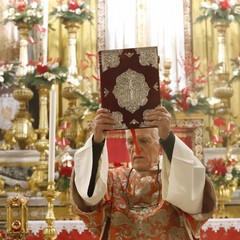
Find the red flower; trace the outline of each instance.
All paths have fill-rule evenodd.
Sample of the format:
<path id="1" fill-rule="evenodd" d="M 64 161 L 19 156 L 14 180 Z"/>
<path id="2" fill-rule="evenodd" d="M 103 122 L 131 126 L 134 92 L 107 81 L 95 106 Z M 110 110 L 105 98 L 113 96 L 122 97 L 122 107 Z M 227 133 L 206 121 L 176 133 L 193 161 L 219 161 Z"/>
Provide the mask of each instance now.
<path id="1" fill-rule="evenodd" d="M 69 9 L 72 10 L 76 10 L 79 6 L 77 2 L 78 1 L 69 1 L 68 4 Z"/>
<path id="2" fill-rule="evenodd" d="M 61 166 L 59 173 L 60 177 L 63 176 L 67 177 L 71 177 L 72 171 L 72 170 L 74 163 L 73 161 L 67 161 L 64 163 L 65 164 Z"/>
<path id="3" fill-rule="evenodd" d="M 185 111 L 189 109 L 190 107 L 190 105 L 185 101 L 181 101 L 183 102 L 178 101 L 177 104 L 177 105 L 183 109 Z"/>
<path id="4" fill-rule="evenodd" d="M 222 143 L 223 141 L 222 137 L 218 136 L 219 135 L 215 135 L 213 136 L 212 137 L 212 141 L 215 143 Z"/>
<path id="5" fill-rule="evenodd" d="M 227 125 L 226 121 L 224 119 L 220 118 L 214 118 L 214 125 L 219 126 L 217 127 L 226 126 Z"/>
<path id="6" fill-rule="evenodd" d="M 220 0 L 219 3 L 220 7 L 224 10 L 226 10 L 230 8 L 230 5 L 228 0 Z"/>
<path id="7" fill-rule="evenodd" d="M 70 123 L 66 121 L 58 128 L 61 130 L 66 130 L 70 128 Z"/>
<path id="8" fill-rule="evenodd" d="M 234 125 L 236 124 L 230 123 L 229 122 L 227 129 L 224 130 L 225 135 L 226 134 L 230 134 L 234 131 L 236 126 Z"/>
<path id="9" fill-rule="evenodd" d="M 18 8 L 19 12 L 24 12 L 26 8 L 26 4 L 25 3 L 21 3 L 23 4 L 18 5 L 17 10 Z"/>
<path id="10" fill-rule="evenodd" d="M 56 137 L 56 142 L 59 148 L 63 149 L 67 146 L 69 146 L 70 142 L 69 140 L 64 138 L 62 139 L 58 137 Z"/>
<path id="11" fill-rule="evenodd" d="M 39 74 L 43 74 L 49 70 L 48 66 L 46 65 L 42 66 L 44 65 L 38 64 L 37 66 L 37 70 Z"/>

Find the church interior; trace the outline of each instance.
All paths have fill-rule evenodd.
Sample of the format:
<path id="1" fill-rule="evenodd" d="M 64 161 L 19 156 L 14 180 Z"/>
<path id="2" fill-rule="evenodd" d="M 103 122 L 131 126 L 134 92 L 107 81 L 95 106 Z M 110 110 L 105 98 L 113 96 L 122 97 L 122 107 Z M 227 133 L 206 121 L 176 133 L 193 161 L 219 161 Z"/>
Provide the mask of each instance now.
<path id="1" fill-rule="evenodd" d="M 218 207 L 212 218 L 205 223 L 201 230 L 201 239 L 240 239 L 240 65 L 240 0 L 170 0 L 166 1 L 154 0 L 12 0 L 1 1 L 0 8 L 0 151 L 0 239 L 94 239 L 84 224 L 74 212 L 71 205 L 69 188 L 75 151 L 82 147 L 91 133 L 91 122 L 101 104 L 99 66 L 99 51 L 104 50 L 148 47 L 153 46 L 158 48 L 161 104 L 172 114 L 172 129 L 193 151 L 196 156 L 206 167 L 206 173 L 213 182 L 218 202 Z M 107 139 L 110 167 L 130 164 L 125 147 L 125 134 L 123 130 L 108 132 Z"/>

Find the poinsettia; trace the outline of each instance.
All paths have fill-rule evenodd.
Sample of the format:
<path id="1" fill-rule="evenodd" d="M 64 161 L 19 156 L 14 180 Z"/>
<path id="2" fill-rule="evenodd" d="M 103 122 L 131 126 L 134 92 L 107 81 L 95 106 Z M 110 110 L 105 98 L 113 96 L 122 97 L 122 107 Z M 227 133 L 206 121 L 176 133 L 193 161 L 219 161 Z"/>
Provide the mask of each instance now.
<path id="1" fill-rule="evenodd" d="M 209 176 L 216 188 L 222 185 L 226 186 L 228 183 L 229 182 L 235 179 L 237 182 L 240 176 L 240 166 L 236 160 L 231 158 L 230 159 L 222 158 L 209 159 L 206 165 L 206 172 Z"/>

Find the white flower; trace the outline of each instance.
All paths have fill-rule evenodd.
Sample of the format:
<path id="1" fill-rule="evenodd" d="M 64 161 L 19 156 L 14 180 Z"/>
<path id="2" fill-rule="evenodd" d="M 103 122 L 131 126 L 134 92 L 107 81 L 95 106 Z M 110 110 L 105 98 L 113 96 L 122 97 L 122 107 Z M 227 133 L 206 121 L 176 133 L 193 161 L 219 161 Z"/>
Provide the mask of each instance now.
<path id="1" fill-rule="evenodd" d="M 42 12 L 38 11 L 37 14 L 37 18 L 40 18 L 38 19 L 42 18 Z"/>
<path id="2" fill-rule="evenodd" d="M 34 66 L 30 65 L 29 65 L 25 68 L 27 68 L 27 73 L 29 74 L 33 74 L 35 69 Z"/>
<path id="3" fill-rule="evenodd" d="M 8 13 L 11 14 L 15 14 L 15 9 L 11 7 L 11 8 L 8 9 Z"/>
<path id="4" fill-rule="evenodd" d="M 27 16 L 35 16 L 36 14 L 37 13 L 33 10 L 29 9 L 28 11 L 27 9 Z"/>
<path id="5" fill-rule="evenodd" d="M 228 180 L 232 180 L 233 179 L 233 175 L 230 173 L 226 173 L 225 177 L 227 181 Z"/>
<path id="6" fill-rule="evenodd" d="M 56 79 L 56 75 L 54 74 L 48 73 L 50 72 L 45 72 L 43 75 L 43 77 L 49 81 L 51 81 L 55 79 Z"/>
<path id="7" fill-rule="evenodd" d="M 235 69 L 233 72 L 233 76 L 238 76 L 240 73 L 240 69 Z"/>
<path id="8" fill-rule="evenodd" d="M 54 63 L 49 66 L 49 67 L 51 70 L 55 68 L 58 68 L 59 67 L 59 63 L 57 62 Z"/>
<path id="9" fill-rule="evenodd" d="M 68 10 L 69 9 L 67 4 L 63 4 L 61 7 L 61 9 L 63 12 L 67 12 Z"/>
<path id="10" fill-rule="evenodd" d="M 201 5 L 201 7 L 206 8 L 210 8 L 210 5 L 206 2 L 202 2 Z"/>
<path id="11" fill-rule="evenodd" d="M 69 75 L 67 79 L 67 83 L 68 82 L 76 86 L 79 86 L 80 84 L 78 78 L 75 77 L 71 75 Z"/>
<path id="12" fill-rule="evenodd" d="M 231 7 L 235 6 L 236 2 L 235 0 L 229 0 L 229 4 Z"/>
<path id="13" fill-rule="evenodd" d="M 0 78 L 0 82 L 4 82 L 4 79 L 1 75 Z"/>
<path id="14" fill-rule="evenodd" d="M 38 3 L 36 2 L 32 2 L 31 5 L 32 8 L 35 9 L 38 7 Z"/>
<path id="15" fill-rule="evenodd" d="M 60 175 L 58 171 L 54 173 L 54 178 L 55 180 L 59 179 Z"/>
<path id="16" fill-rule="evenodd" d="M 218 4 L 214 3 L 213 2 L 211 6 L 212 10 L 216 11 L 217 9 L 218 11 L 219 6 L 218 8 Z"/>
<path id="17" fill-rule="evenodd" d="M 192 98 L 191 103 L 192 106 L 197 106 L 198 102 L 198 99 L 196 98 Z"/>
<path id="18" fill-rule="evenodd" d="M 228 18 L 231 22 L 232 21 L 235 19 L 234 15 L 229 15 Z"/>
<path id="19" fill-rule="evenodd" d="M 78 7 L 75 12 L 76 12 L 77 15 L 81 15 L 82 12 Z"/>
<path id="20" fill-rule="evenodd" d="M 54 8 L 57 10 L 55 11 L 60 12 L 61 10 L 61 6 L 58 6 Z"/>

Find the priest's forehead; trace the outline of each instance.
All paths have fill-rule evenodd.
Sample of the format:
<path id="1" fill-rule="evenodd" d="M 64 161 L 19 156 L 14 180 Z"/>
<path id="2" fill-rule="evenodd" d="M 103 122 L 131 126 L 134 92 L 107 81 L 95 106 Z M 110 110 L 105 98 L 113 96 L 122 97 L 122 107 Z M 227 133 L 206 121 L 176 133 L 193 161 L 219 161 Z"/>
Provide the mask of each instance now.
<path id="1" fill-rule="evenodd" d="M 147 137 L 147 136 L 156 138 L 157 141 L 159 137 L 158 136 L 158 129 L 156 128 L 142 128 L 140 129 L 136 129 L 134 130 L 137 137 Z M 130 130 L 126 130 L 126 137 L 127 139 L 132 138 L 132 134 Z"/>

